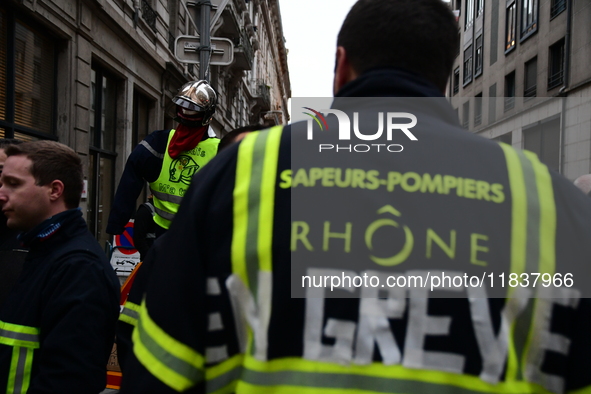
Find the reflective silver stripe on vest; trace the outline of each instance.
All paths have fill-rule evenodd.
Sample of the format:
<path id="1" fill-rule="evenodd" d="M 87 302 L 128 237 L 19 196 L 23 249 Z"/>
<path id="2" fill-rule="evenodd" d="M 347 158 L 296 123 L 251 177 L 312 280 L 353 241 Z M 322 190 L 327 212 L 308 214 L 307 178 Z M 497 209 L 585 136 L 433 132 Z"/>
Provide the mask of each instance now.
<path id="1" fill-rule="evenodd" d="M 146 149 L 156 157 L 160 159 L 164 159 L 164 155 L 155 151 L 149 144 L 149 143 L 144 140 L 143 139 L 140 143 L 140 145 L 144 146 Z"/>
<path id="2" fill-rule="evenodd" d="M 160 192 L 155 191 L 152 187 L 150 190 L 154 196 L 156 198 L 161 201 L 172 202 L 170 203 L 178 204 L 180 205 L 182 201 L 182 197 L 168 194 Z M 155 207 L 154 208 L 157 214 L 158 213 L 158 209 L 159 208 Z"/>
<path id="3" fill-rule="evenodd" d="M 173 220 L 175 215 L 171 213 L 165 211 L 156 207 L 155 206 L 156 213 L 161 217 L 167 220 L 171 221 Z"/>
<path id="4" fill-rule="evenodd" d="M 229 371 L 206 382 L 206 392 L 211 393 L 220 390 L 228 385 L 233 382 L 235 382 L 240 379 L 243 369 L 242 365 L 239 365 Z"/>
<path id="5" fill-rule="evenodd" d="M 137 320 L 139 317 L 139 313 L 136 311 L 129 308 L 125 307 L 121 313 L 123 315 L 125 315 L 137 321 Z"/>
<path id="6" fill-rule="evenodd" d="M 35 334 L 31 334 L 21 333 L 4 329 L 0 329 L 0 343 L 2 343 L 2 338 L 24 341 L 39 343 L 39 336 Z"/>
<path id="7" fill-rule="evenodd" d="M 156 238 L 156 234 L 154 233 L 147 233 L 146 235 L 146 239 L 154 239 Z"/>

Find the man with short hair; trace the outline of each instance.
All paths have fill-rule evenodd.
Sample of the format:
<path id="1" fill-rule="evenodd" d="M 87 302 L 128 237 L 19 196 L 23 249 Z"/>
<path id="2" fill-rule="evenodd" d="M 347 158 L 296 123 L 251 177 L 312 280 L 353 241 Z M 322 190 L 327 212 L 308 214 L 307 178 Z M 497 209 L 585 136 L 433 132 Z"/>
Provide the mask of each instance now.
<path id="1" fill-rule="evenodd" d="M 122 388 L 123 393 L 212 392 L 261 393 L 546 393 L 585 392 L 591 388 L 591 306 L 586 284 L 591 248 L 591 204 L 568 180 L 550 171 L 533 155 L 464 131 L 443 94 L 457 48 L 457 26 L 449 6 L 441 0 L 359 0 L 348 13 L 338 37 L 334 83 L 335 99 L 330 109 L 303 107 L 313 119 L 254 133 L 223 151 L 195 178 L 168 233 L 156 243 L 148 261 L 154 259 L 154 273 L 138 312 L 138 324 L 133 336 L 136 362 L 127 365 Z"/>
<path id="2" fill-rule="evenodd" d="M 118 280 L 100 246 L 90 233 L 78 207 L 83 185 L 81 160 L 73 150 L 62 144 L 51 141 L 37 141 L 6 147 L 7 157 L 0 180 L 0 202 L 9 227 L 23 231 L 19 242 L 29 250 L 22 273 L 4 305 L 0 309 L 0 389 L 8 393 L 98 393 L 105 388 L 106 378 L 105 367 L 112 347 L 119 306 Z"/>
<path id="3" fill-rule="evenodd" d="M 591 174 L 584 174 L 586 175 L 582 175 L 575 179 L 574 184 L 576 186 L 582 191 L 589 196 L 591 196 Z"/>

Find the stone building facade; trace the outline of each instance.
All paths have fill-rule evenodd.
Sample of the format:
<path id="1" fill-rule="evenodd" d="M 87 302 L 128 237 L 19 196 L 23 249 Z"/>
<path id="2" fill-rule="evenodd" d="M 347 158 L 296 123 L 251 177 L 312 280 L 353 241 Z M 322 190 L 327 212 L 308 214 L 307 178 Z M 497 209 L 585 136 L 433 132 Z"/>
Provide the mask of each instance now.
<path id="1" fill-rule="evenodd" d="M 137 143 L 153 130 L 174 127 L 174 106 L 170 100 L 184 82 L 199 78 L 198 65 L 181 64 L 174 56 L 174 39 L 180 35 L 195 35 L 195 6 L 187 0 L 7 0 L 0 3 L 0 137 L 16 137 L 24 140 L 39 139 L 53 139 L 69 145 L 82 156 L 88 191 L 82 201 L 82 209 L 92 232 L 103 245 L 108 238 L 104 231 L 114 192 L 128 156 Z M 219 136 L 232 129 L 249 124 L 266 124 L 287 123 L 289 119 L 287 102 L 291 95 L 287 59 L 278 0 L 230 0 L 224 8 L 218 21 L 213 27 L 212 36 L 229 38 L 234 44 L 234 62 L 228 66 L 210 66 L 209 80 L 219 93 L 219 106 L 211 125 Z M 214 8 L 221 0 L 213 0 Z"/>
<path id="2" fill-rule="evenodd" d="M 580 175 L 591 172 L 591 43 L 591 2 L 579 0 L 453 0 L 450 4 L 458 16 L 460 45 L 450 80 L 448 95 L 459 116 L 460 121 L 466 128 L 485 137 L 499 140 L 537 153 L 543 162 L 572 180 Z"/>

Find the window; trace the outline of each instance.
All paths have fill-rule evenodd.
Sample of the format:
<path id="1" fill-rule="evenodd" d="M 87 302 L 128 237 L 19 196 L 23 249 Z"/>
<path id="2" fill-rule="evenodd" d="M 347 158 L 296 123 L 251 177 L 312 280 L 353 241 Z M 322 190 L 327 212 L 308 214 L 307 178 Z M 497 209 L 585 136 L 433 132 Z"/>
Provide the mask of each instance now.
<path id="1" fill-rule="evenodd" d="M 563 84 L 564 70 L 564 54 L 565 56 L 564 38 L 550 47 L 549 54 L 548 79 L 548 90 L 552 89 Z"/>
<path id="2" fill-rule="evenodd" d="M 484 7 L 484 0 L 476 0 L 476 15 L 477 17 L 483 13 Z"/>
<path id="3" fill-rule="evenodd" d="M 506 25 L 505 32 L 506 30 L 505 38 L 506 36 L 505 49 L 505 54 L 515 48 L 516 41 L 516 4 L 515 0 L 514 0 L 507 4 L 506 13 Z"/>
<path id="4" fill-rule="evenodd" d="M 552 0 L 551 4 L 550 17 L 553 18 L 560 14 L 561 13 L 566 9 L 566 0 Z"/>
<path id="5" fill-rule="evenodd" d="M 456 53 L 456 57 L 458 57 L 460 53 L 461 37 L 461 33 L 458 33 L 457 48 Z"/>
<path id="6" fill-rule="evenodd" d="M 136 90 L 134 90 L 133 107 L 132 132 L 132 150 L 140 142 L 151 132 L 149 124 L 150 118 L 150 112 L 154 105 L 153 101 L 143 94 Z M 144 203 L 147 199 L 148 195 L 146 187 L 143 193 L 138 198 L 137 205 Z"/>
<path id="7" fill-rule="evenodd" d="M 469 101 L 466 101 L 463 105 L 462 122 L 462 126 L 465 128 L 469 128 L 469 105 Z"/>
<path id="8" fill-rule="evenodd" d="M 469 28 L 473 23 L 474 15 L 474 1 L 476 0 L 466 0 L 466 4 L 465 25 L 465 29 Z"/>
<path id="9" fill-rule="evenodd" d="M 512 72 L 505 77 L 505 93 L 504 110 L 507 111 L 513 108 L 515 104 L 515 72 Z"/>
<path id="10" fill-rule="evenodd" d="M 470 45 L 464 52 L 464 62 L 463 67 L 464 65 L 463 74 L 463 84 L 464 86 L 472 81 L 473 60 L 472 55 L 473 57 L 472 50 L 472 45 Z"/>
<path id="11" fill-rule="evenodd" d="M 482 102 L 483 98 L 482 93 L 479 93 L 479 94 L 475 96 L 474 115 L 474 126 L 480 125 L 482 122 Z"/>
<path id="12" fill-rule="evenodd" d="M 0 137 L 17 138 L 24 140 L 45 139 L 55 139 L 55 109 L 56 95 L 55 91 L 56 79 L 56 52 L 55 39 L 46 31 L 41 30 L 21 19 L 17 14 L 0 8 Z"/>
<path id="13" fill-rule="evenodd" d="M 542 162 L 555 171 L 559 171 L 560 153 L 560 118 L 555 118 L 548 121 L 543 121 L 533 126 L 523 129 L 524 149 L 529 150 L 537 154 Z"/>
<path id="14" fill-rule="evenodd" d="M 150 112 L 154 105 L 153 101 L 143 94 L 136 90 L 134 91 L 133 108 L 132 140 L 132 149 L 151 132 L 149 126 Z"/>
<path id="15" fill-rule="evenodd" d="M 453 95 L 457 94 L 459 90 L 460 72 L 460 68 L 458 67 L 454 70 L 453 81 Z"/>
<path id="16" fill-rule="evenodd" d="M 483 70 L 483 37 L 484 36 L 480 35 L 476 38 L 476 43 L 475 64 L 475 77 L 477 77 L 481 75 Z"/>
<path id="17" fill-rule="evenodd" d="M 524 94 L 523 94 L 525 98 L 529 98 L 536 97 L 537 83 L 537 57 L 535 57 L 529 61 L 525 65 L 525 73 L 524 90 Z"/>
<path id="18" fill-rule="evenodd" d="M 91 87 L 90 132 L 89 165 L 87 220 L 90 231 L 102 246 L 111 238 L 105 231 L 114 193 L 114 171 L 116 154 L 115 150 L 117 117 L 116 109 L 117 103 L 117 88 L 115 79 L 110 76 L 107 71 L 94 64 L 91 70 Z"/>
<path id="19" fill-rule="evenodd" d="M 521 10 L 521 35 L 522 39 L 532 34 L 537 30 L 538 12 L 538 0 L 523 0 Z"/>
<path id="20" fill-rule="evenodd" d="M 167 7 L 169 18 L 169 24 L 168 22 L 169 29 L 168 33 L 169 47 L 170 51 L 174 53 L 174 45 L 176 37 L 178 34 L 179 12 L 178 8 L 179 8 L 177 0 L 167 0 Z"/>

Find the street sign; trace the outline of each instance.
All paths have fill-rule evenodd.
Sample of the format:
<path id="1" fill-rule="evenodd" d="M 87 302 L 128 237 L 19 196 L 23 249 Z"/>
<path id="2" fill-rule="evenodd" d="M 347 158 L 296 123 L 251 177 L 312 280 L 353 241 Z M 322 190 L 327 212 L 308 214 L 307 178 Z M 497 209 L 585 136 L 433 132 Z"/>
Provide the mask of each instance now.
<path id="1" fill-rule="evenodd" d="M 178 61 L 182 63 L 199 64 L 199 56 L 200 38 L 193 36 L 178 36 L 175 41 L 175 56 Z M 234 48 L 232 41 L 226 38 L 215 37 L 211 37 L 211 52 L 210 65 L 219 65 L 224 66 L 229 65 L 233 62 Z"/>

